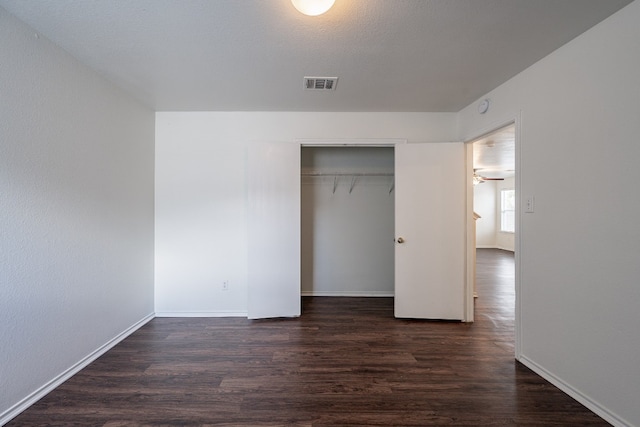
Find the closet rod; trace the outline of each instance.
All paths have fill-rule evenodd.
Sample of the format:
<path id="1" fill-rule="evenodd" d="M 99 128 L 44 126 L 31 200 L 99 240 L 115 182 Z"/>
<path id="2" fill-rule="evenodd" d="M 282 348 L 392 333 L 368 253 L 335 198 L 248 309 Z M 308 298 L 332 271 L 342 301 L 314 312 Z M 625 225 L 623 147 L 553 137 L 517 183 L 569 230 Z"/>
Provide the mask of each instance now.
<path id="1" fill-rule="evenodd" d="M 301 175 L 304 176 L 352 176 L 350 177 L 357 176 L 394 176 L 394 173 L 345 173 L 339 173 L 317 172 L 302 172 Z"/>

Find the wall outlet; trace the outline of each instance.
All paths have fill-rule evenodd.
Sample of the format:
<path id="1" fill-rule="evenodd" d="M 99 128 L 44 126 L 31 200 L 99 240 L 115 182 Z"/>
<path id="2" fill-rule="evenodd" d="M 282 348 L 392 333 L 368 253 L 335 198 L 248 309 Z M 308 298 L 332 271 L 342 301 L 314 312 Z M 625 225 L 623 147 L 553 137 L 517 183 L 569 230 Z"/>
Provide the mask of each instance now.
<path id="1" fill-rule="evenodd" d="M 229 290 L 229 281 L 223 281 L 222 284 L 222 290 L 225 291 Z"/>

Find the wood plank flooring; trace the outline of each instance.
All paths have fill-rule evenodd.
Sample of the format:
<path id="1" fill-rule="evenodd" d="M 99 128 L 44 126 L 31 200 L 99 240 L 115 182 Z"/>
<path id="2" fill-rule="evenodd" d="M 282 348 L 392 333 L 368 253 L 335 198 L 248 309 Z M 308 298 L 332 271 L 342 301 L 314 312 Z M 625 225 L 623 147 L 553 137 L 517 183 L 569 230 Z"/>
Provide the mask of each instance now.
<path id="1" fill-rule="evenodd" d="M 295 426 L 481 426 L 504 425 L 539 426 L 601 426 L 609 424 L 514 360 L 514 323 L 513 254 L 496 250 L 478 250 L 478 295 L 475 324 L 394 319 L 392 298 L 303 298 L 304 313 L 300 318 L 254 321 L 237 318 L 156 318 L 8 424 L 10 426 L 117 426 L 142 425 Z"/>

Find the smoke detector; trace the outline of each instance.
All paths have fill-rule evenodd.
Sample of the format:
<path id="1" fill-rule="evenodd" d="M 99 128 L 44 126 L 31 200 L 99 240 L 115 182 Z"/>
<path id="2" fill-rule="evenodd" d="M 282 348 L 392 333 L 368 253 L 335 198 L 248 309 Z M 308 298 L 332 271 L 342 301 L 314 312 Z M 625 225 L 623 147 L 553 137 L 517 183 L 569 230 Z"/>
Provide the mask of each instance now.
<path id="1" fill-rule="evenodd" d="M 330 90 L 335 90 L 338 81 L 338 77 L 304 77 L 304 90 L 319 90 L 323 91 Z"/>

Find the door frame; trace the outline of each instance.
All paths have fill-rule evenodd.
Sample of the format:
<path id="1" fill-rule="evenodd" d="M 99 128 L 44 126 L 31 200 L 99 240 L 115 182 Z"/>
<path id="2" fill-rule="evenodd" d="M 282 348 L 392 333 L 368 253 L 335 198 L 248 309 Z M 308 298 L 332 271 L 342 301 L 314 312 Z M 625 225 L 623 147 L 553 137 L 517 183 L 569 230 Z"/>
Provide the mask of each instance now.
<path id="1" fill-rule="evenodd" d="M 403 144 L 407 143 L 407 139 L 393 139 L 389 138 L 381 139 L 334 139 L 328 138 L 326 139 L 297 139 L 293 142 L 297 143 L 302 147 L 347 147 L 360 146 L 383 147 L 394 147 L 398 144 Z"/>
<path id="2" fill-rule="evenodd" d="M 299 138 L 294 140 L 294 143 L 298 144 L 301 152 L 304 147 L 336 147 L 340 148 L 357 147 L 383 147 L 394 148 L 400 144 L 405 144 L 409 141 L 405 139 L 389 138 L 383 138 L 379 139 L 375 138 L 358 139 L 360 138 L 348 139 L 344 139 L 328 138 L 324 139 L 312 138 Z M 300 280 L 300 288 L 302 288 L 302 280 Z M 394 284 L 394 298 L 395 296 L 395 282 Z"/>
<path id="3" fill-rule="evenodd" d="M 395 148 L 398 145 L 409 143 L 407 139 L 387 138 L 378 139 L 374 138 L 358 139 L 359 138 L 348 139 L 341 139 L 329 138 L 325 139 L 311 138 L 298 138 L 293 141 L 301 146 L 300 147 L 338 147 L 361 146 L 384 147 L 391 147 Z M 474 302 L 473 289 L 473 273 L 469 271 L 469 224 L 467 219 L 467 224 L 461 224 L 461 227 L 467 227 L 465 233 L 466 238 L 465 256 L 466 270 L 464 275 L 465 279 L 463 285 L 463 322 L 473 322 L 473 316 L 474 312 L 473 307 Z M 471 175 L 468 170 L 469 160 L 467 152 L 470 145 L 465 140 L 465 164 L 467 167 L 467 182 L 471 182 L 473 172 L 471 167 Z M 473 190 L 472 186 L 470 191 L 471 197 L 470 202 L 468 193 L 465 208 L 467 212 L 473 208 Z M 468 187 L 466 192 L 469 193 Z M 471 212 L 471 219 L 473 217 Z"/>
<path id="4" fill-rule="evenodd" d="M 521 281 L 521 217 L 522 213 L 521 204 L 521 131 L 522 122 L 521 114 L 517 115 L 501 122 L 491 124 L 480 132 L 465 140 L 467 190 L 466 199 L 466 228 L 467 232 L 466 249 L 466 317 L 473 319 L 474 304 L 473 291 L 475 276 L 475 247 L 472 232 L 475 220 L 473 214 L 473 184 L 472 180 L 473 174 L 473 142 L 487 135 L 510 125 L 514 125 L 515 129 L 514 143 L 515 147 L 515 175 L 516 205 L 514 247 L 515 279 L 515 358 L 520 359 L 521 353 L 521 308 L 522 304 Z"/>

